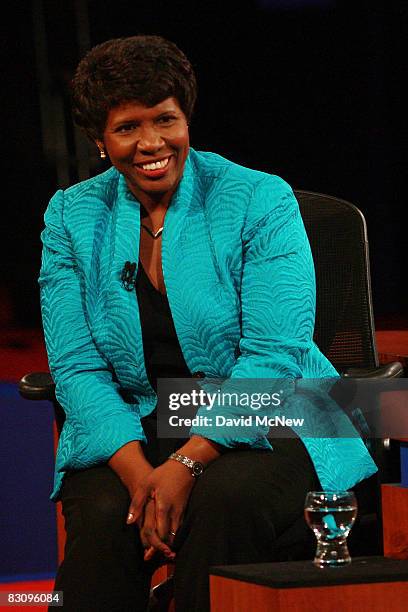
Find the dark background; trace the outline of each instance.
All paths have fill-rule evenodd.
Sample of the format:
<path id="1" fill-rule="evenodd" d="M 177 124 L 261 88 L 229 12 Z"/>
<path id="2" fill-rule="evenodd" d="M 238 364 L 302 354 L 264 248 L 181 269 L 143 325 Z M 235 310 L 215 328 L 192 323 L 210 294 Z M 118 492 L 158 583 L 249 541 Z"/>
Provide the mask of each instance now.
<path id="1" fill-rule="evenodd" d="M 40 236 L 46 204 L 55 190 L 104 169 L 93 150 L 72 126 L 69 109 L 68 84 L 77 63 L 88 47 L 110 38 L 141 33 L 160 34 L 176 42 L 194 64 L 199 84 L 199 99 L 192 127 L 192 147 L 216 152 L 244 165 L 282 176 L 292 187 L 337 195 L 356 204 L 366 216 L 370 242 L 374 306 L 377 322 L 395 319 L 406 320 L 405 281 L 406 276 L 405 197 L 406 138 L 402 131 L 408 107 L 402 93 L 407 76 L 406 48 L 408 5 L 407 1 L 257 0 L 239 2 L 138 0 L 129 1 L 36 0 L 10 3 L 5 35 L 2 39 L 4 108 L 2 118 L 3 209 L 1 235 L 0 322 L 17 326 L 40 327 L 37 280 L 40 263 Z"/>

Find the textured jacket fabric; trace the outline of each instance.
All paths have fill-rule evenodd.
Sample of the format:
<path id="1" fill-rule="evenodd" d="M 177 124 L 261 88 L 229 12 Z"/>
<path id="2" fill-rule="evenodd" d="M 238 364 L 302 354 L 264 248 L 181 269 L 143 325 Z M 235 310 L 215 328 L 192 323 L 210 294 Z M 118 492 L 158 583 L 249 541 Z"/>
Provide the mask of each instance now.
<path id="1" fill-rule="evenodd" d="M 314 269 L 310 249 L 295 197 L 287 183 L 278 177 L 239 166 L 215 154 L 190 150 L 182 178 L 167 211 L 162 239 L 162 266 L 168 298 L 181 348 L 190 372 L 204 372 L 208 377 L 306 379 L 338 376 L 336 371 L 313 343 L 315 296 Z M 86 468 L 106 461 L 121 447 L 130 441 L 145 439 L 140 420 L 154 409 L 157 397 L 146 376 L 138 306 L 135 292 L 125 291 L 120 280 L 125 261 L 138 261 L 140 225 L 140 205 L 128 189 L 124 178 L 114 167 L 102 174 L 55 194 L 46 210 L 40 283 L 43 322 L 50 367 L 56 386 L 56 396 L 67 414 L 57 452 L 53 499 L 57 499 L 64 473 L 68 470 Z M 376 468 L 361 439 L 351 438 L 307 438 L 303 440 L 313 461 L 322 486 L 327 489 L 346 489 L 375 472 Z M 256 447 L 270 447 L 261 428 L 250 444 Z M 233 447 L 237 440 L 225 437 L 223 444 Z"/>

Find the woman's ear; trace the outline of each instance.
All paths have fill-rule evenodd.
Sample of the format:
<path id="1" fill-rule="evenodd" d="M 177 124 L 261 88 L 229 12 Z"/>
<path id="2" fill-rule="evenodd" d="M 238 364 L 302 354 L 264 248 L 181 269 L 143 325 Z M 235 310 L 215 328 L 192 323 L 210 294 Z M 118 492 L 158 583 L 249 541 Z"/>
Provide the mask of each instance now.
<path id="1" fill-rule="evenodd" d="M 101 160 L 102 159 L 106 159 L 106 154 L 103 141 L 99 140 L 96 140 L 95 142 L 99 150 Z"/>

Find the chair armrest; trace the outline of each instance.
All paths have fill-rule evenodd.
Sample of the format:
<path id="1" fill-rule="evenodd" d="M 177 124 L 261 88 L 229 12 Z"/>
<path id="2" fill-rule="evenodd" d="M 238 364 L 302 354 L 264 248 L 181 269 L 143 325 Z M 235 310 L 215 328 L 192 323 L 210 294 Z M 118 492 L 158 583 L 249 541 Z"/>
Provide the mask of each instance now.
<path id="1" fill-rule="evenodd" d="M 342 377 L 353 378 L 372 378 L 381 379 L 398 378 L 403 376 L 404 370 L 402 363 L 395 361 L 378 367 L 372 368 L 350 368 L 343 373 Z"/>
<path id="2" fill-rule="evenodd" d="M 22 377 L 19 383 L 19 391 L 21 396 L 26 399 L 33 400 L 46 400 L 55 401 L 55 385 L 49 372 L 34 372 L 33 373 L 29 373 Z"/>

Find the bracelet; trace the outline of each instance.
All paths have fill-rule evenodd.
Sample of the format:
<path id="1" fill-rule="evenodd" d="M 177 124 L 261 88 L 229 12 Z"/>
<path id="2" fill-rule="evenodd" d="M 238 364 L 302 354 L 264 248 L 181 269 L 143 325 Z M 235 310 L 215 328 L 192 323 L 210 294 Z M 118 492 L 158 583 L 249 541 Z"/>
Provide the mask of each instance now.
<path id="1" fill-rule="evenodd" d="M 199 477 L 204 471 L 204 466 L 201 462 L 195 461 L 188 457 L 177 453 L 172 453 L 169 457 L 169 459 L 172 459 L 181 463 L 190 469 L 192 476 L 195 478 Z"/>

